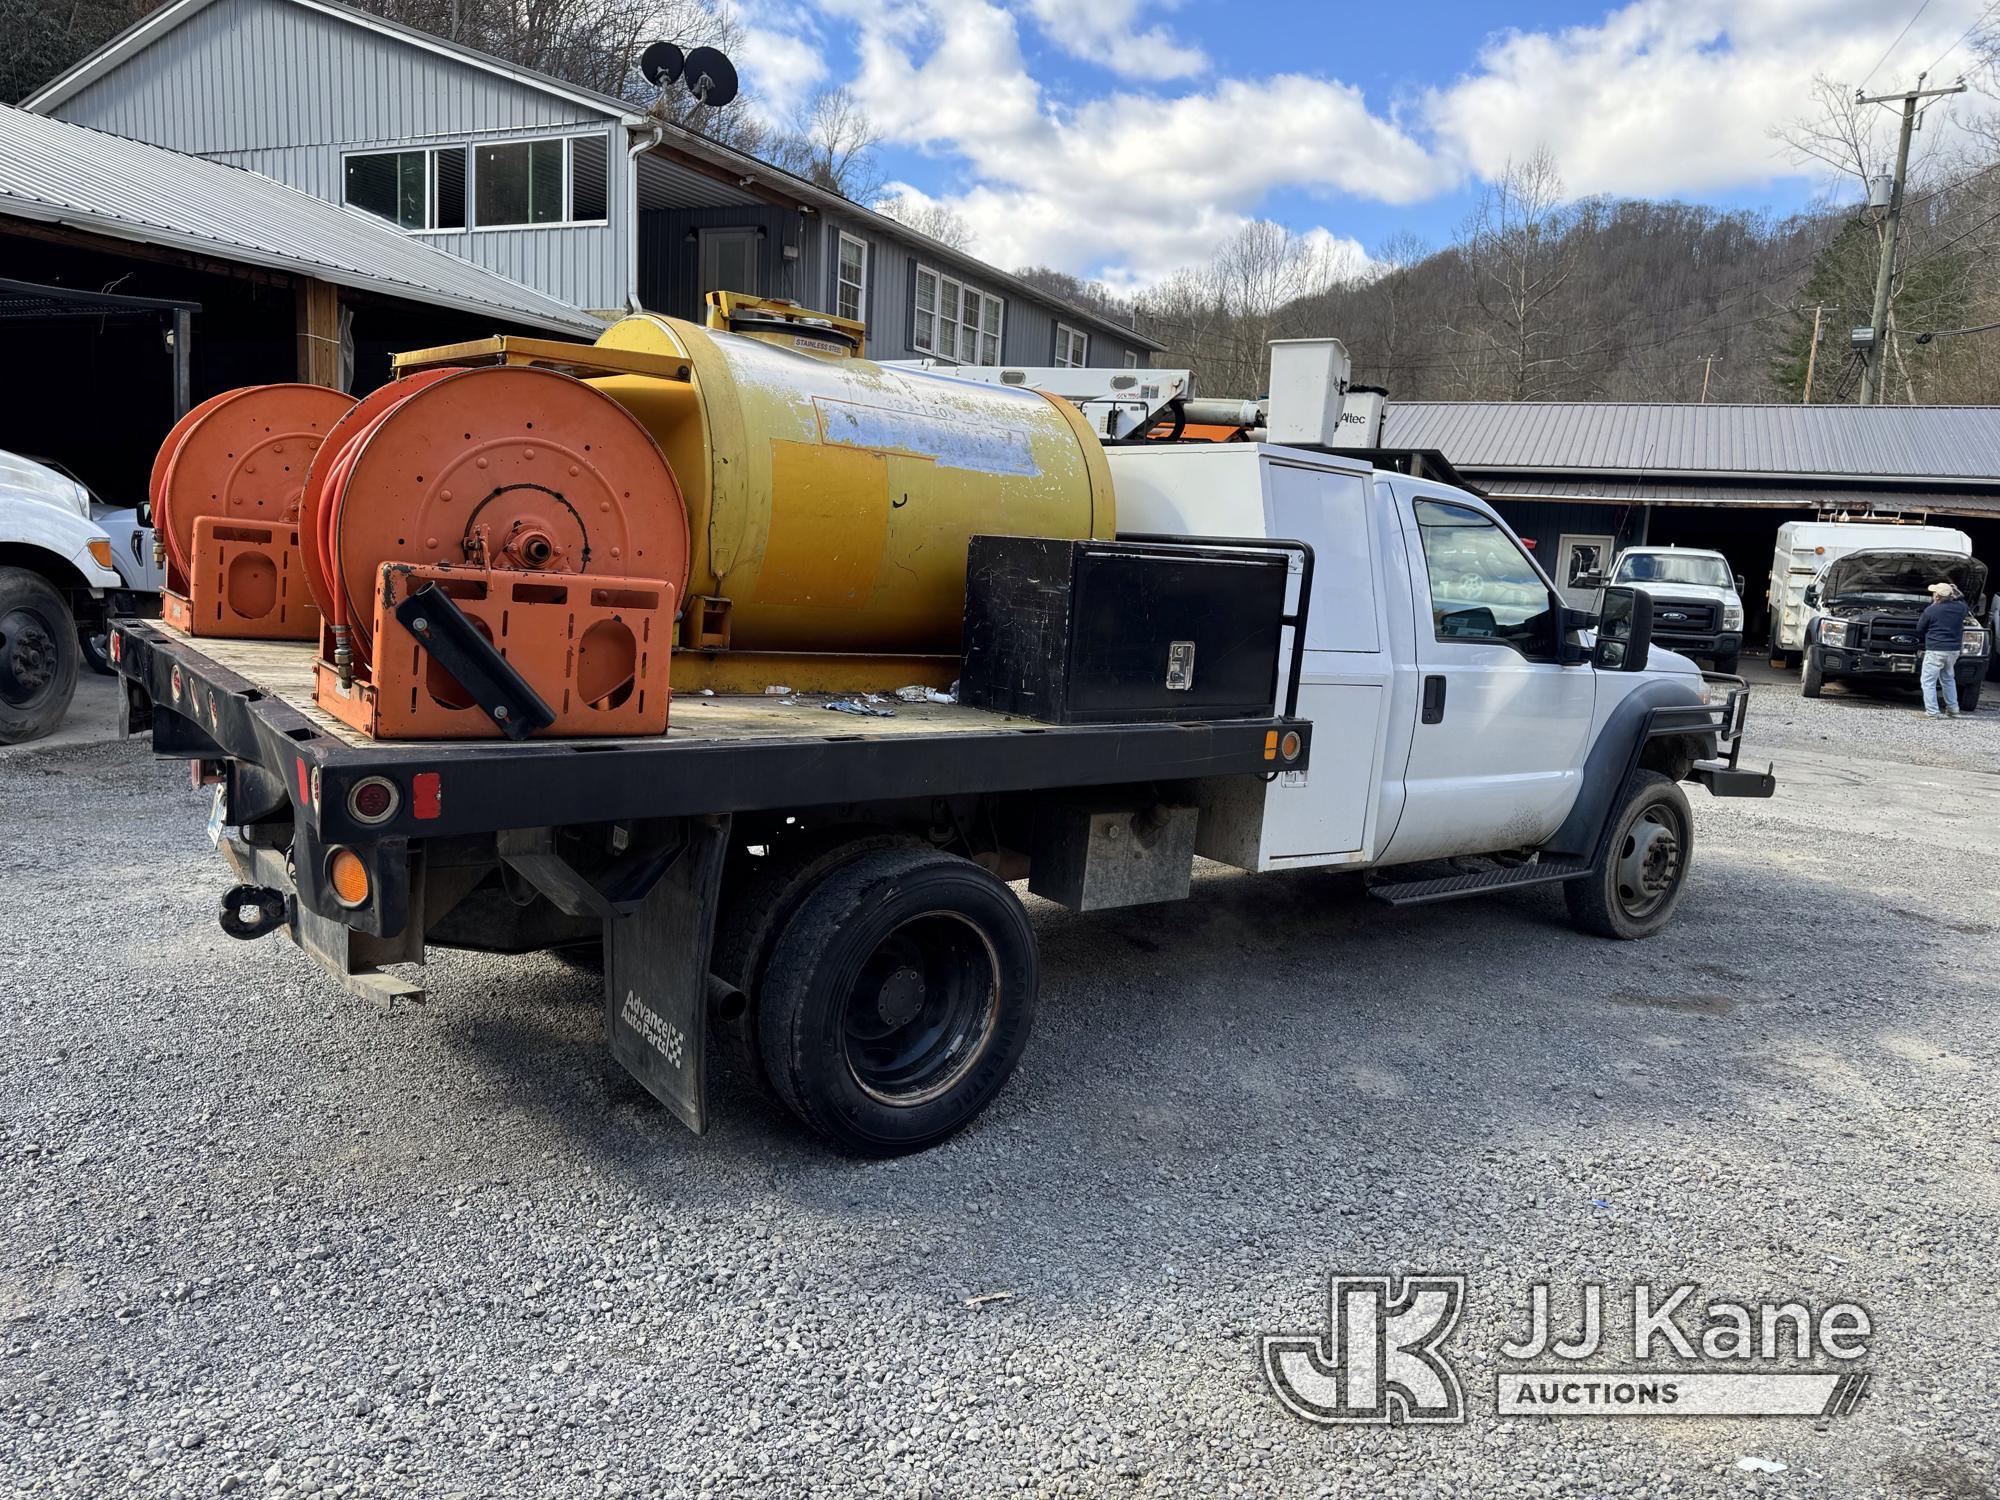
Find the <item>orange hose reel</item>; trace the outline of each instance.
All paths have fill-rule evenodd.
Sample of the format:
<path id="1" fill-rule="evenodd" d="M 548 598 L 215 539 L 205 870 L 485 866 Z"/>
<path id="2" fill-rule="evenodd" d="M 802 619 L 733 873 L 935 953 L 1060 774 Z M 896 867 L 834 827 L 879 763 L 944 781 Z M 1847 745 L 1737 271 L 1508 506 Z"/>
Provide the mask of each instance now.
<path id="1" fill-rule="evenodd" d="M 667 722 L 671 637 L 690 562 L 689 524 L 678 483 L 652 437 L 623 407 L 579 380 L 532 366 L 433 369 L 395 382 L 358 404 L 330 437 L 312 468 L 301 511 L 312 596 L 326 613 L 315 695 L 323 708 L 367 733 L 387 738 L 462 738 L 510 733 L 451 673 L 417 631 L 432 624 L 421 614 L 399 618 L 397 608 L 428 587 L 433 613 L 459 613 L 553 714 L 544 732 L 564 735 L 661 733 Z"/>
<path id="2" fill-rule="evenodd" d="M 153 522 L 168 558 L 168 585 L 162 596 L 165 621 L 198 636 L 269 639 L 313 639 L 320 623 L 308 590 L 300 547 L 299 506 L 308 468 L 323 439 L 354 401 L 342 392 L 307 384 L 276 384 L 231 390 L 197 405 L 176 424 L 156 456 L 149 483 Z"/>

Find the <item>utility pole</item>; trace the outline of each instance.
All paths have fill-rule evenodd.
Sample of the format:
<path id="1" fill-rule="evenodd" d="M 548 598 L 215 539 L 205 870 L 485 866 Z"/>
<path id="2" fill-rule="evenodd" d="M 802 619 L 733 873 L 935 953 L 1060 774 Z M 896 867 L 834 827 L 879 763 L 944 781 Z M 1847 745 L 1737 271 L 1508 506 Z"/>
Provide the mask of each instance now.
<path id="1" fill-rule="evenodd" d="M 1712 366 L 1715 356 L 1711 354 L 1704 357 L 1704 375 L 1699 400 L 1700 404 L 1705 404 L 1712 370 Z"/>
<path id="2" fill-rule="evenodd" d="M 1821 335 L 1821 322 L 1824 308 L 1823 304 L 1816 304 L 1814 321 L 1802 398 L 1802 404 L 1809 405 L 1814 378 L 1817 350 Z"/>
<path id="3" fill-rule="evenodd" d="M 1863 97 L 1857 89 L 1856 102 L 1886 104 L 1901 100 L 1902 118 L 1898 150 L 1873 299 L 1869 344 L 1865 350 L 1858 403 L 1864 406 L 1874 404 L 1882 383 L 1880 377 L 1885 341 L 1887 313 L 1912 134 L 1917 125 L 1917 107 L 1920 100 L 1965 92 L 1966 86 L 1962 80 L 1948 88 L 1923 90 L 1924 75 L 1919 73 L 1916 87 L 1899 95 Z"/>

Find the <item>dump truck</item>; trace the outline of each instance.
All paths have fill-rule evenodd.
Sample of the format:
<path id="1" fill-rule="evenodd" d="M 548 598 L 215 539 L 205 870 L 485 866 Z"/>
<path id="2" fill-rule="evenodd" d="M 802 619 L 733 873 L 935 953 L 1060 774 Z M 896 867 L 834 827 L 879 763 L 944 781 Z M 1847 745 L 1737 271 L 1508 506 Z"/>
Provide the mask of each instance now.
<path id="1" fill-rule="evenodd" d="M 710 1061 L 725 1059 L 836 1148 L 876 1156 L 927 1148 L 969 1123 L 999 1094 L 1027 1045 L 1042 982 L 1033 925 L 1016 887 L 1082 912 L 1188 898 L 1199 857 L 1251 872 L 1347 867 L 1392 907 L 1555 884 L 1584 933 L 1641 939 L 1667 924 L 1686 890 L 1694 834 L 1684 782 L 1723 796 L 1770 796 L 1773 775 L 1738 766 L 1747 693 L 1651 643 L 1645 591 L 1608 587 L 1598 616 L 1571 611 L 1493 508 L 1424 461 L 1333 449 L 1347 380 L 1337 344 L 1274 349 L 1283 395 L 1233 444 L 1152 441 L 1149 420 L 1107 439 L 1088 403 L 998 379 L 869 362 L 858 326 L 776 304 L 722 299 L 705 326 L 645 314 L 613 326 L 595 346 L 503 338 L 402 356 L 397 379 L 319 437 L 300 513 L 321 638 L 257 639 L 127 621 L 112 636 L 130 726 L 212 788 L 209 832 L 234 876 L 217 901 L 222 931 L 243 941 L 283 932 L 349 991 L 390 1004 L 422 994 L 418 969 L 433 949 L 600 954 L 609 1052 L 692 1130 L 707 1128 Z M 664 691 L 663 733 L 595 733 L 615 719 Z M 276 490 L 243 491 L 249 514 L 280 515 Z M 586 649 L 606 619 L 640 642 Z M 627 576 L 650 568 L 655 588 L 622 607 Z"/>

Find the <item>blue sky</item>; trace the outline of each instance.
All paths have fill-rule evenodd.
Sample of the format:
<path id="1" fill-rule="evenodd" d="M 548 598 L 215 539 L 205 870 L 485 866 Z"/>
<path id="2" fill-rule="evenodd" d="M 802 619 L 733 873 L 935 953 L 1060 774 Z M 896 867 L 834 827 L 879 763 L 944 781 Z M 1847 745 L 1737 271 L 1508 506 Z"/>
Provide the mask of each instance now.
<path id="1" fill-rule="evenodd" d="M 1960 39 L 1989 0 L 1932 0 L 1884 59 L 1920 0 L 1513 0 L 1501 5 L 1439 0 L 1371 7 L 1302 0 L 736 0 L 748 29 L 741 60 L 754 106 L 777 116 L 817 87 L 848 83 L 884 132 L 879 167 L 895 187 L 947 204 L 970 223 L 978 253 L 1008 266 L 1039 261 L 1136 291 L 1208 255 L 1251 220 L 1269 219 L 1364 258 L 1401 230 L 1444 243 L 1505 164 L 1546 147 L 1572 193 L 1626 194 L 1787 211 L 1826 191 L 1852 192 L 1825 169 L 1804 170 L 1770 133 L 1808 108 L 1815 74 L 1879 89 L 1903 84 L 1942 54 L 1941 77 L 1973 63 Z"/>

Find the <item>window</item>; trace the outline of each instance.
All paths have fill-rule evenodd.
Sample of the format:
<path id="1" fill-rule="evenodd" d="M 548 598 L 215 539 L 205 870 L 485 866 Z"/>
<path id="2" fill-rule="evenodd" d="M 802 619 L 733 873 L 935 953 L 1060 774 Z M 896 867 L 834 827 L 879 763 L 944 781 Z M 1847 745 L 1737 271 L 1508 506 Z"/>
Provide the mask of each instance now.
<path id="1" fill-rule="evenodd" d="M 607 215 L 607 143 L 602 135 L 477 144 L 474 148 L 474 227 L 486 228 L 603 221 Z"/>
<path id="2" fill-rule="evenodd" d="M 1435 637 L 1440 641 L 1488 641 L 1511 647 L 1531 659 L 1554 660 L 1556 653 L 1556 618 L 1548 584 L 1512 539 L 1491 519 L 1466 507 L 1421 499 L 1414 505 L 1430 587 Z"/>
<path id="3" fill-rule="evenodd" d="M 969 364 L 998 365 L 1004 324 L 1002 300 L 920 265 L 916 273 L 915 313 L 911 338 L 913 348 L 940 358 Z"/>
<path id="4" fill-rule="evenodd" d="M 838 316 L 859 321 L 864 319 L 868 246 L 865 242 L 841 232 L 838 242 L 836 312 Z"/>
<path id="5" fill-rule="evenodd" d="M 1127 350 L 1124 355 L 1123 364 L 1125 369 L 1141 369 L 1140 357 L 1137 351 Z"/>
<path id="6" fill-rule="evenodd" d="M 1695 554 L 1628 553 L 1620 564 L 1615 581 L 1621 583 L 1647 583 L 1656 582 L 1713 587 L 1726 589 L 1732 587 L 1733 580 L 1727 564 L 1722 558 Z"/>
<path id="7" fill-rule="evenodd" d="M 430 208 L 430 152 L 368 152 L 347 157 L 344 172 L 344 197 L 350 208 L 359 208 L 410 230 L 428 230 L 433 223 Z"/>
<path id="8" fill-rule="evenodd" d="M 1055 332 L 1055 366 L 1066 368 L 1080 368 L 1088 365 L 1088 336 L 1068 326 L 1058 323 Z"/>

